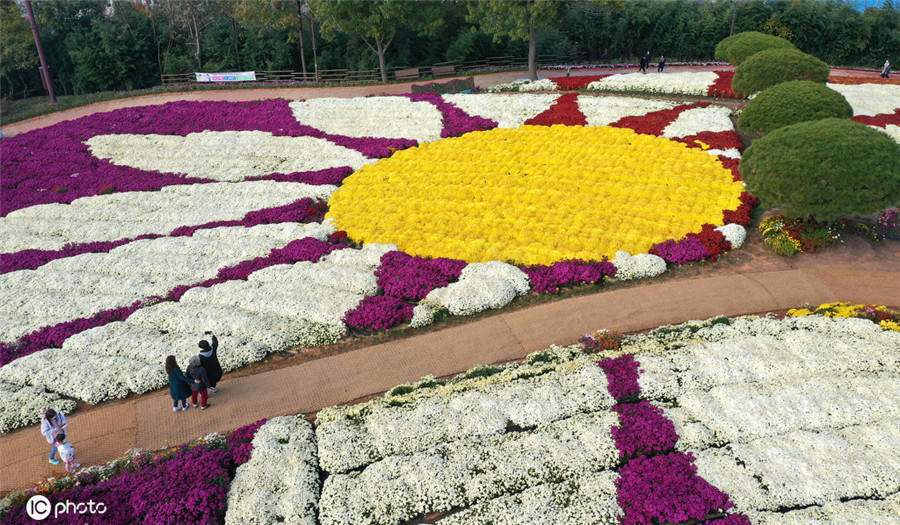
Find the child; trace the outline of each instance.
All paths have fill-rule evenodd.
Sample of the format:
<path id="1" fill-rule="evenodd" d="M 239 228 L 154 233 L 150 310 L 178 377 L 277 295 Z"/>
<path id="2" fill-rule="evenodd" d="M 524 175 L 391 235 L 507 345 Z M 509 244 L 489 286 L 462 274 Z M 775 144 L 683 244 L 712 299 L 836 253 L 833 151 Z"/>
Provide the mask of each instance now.
<path id="1" fill-rule="evenodd" d="M 206 371 L 201 365 L 199 356 L 195 355 L 190 358 L 188 367 L 186 371 L 188 377 L 193 381 L 190 383 L 191 389 L 191 398 L 193 406 L 197 408 L 197 394 L 200 393 L 201 403 L 200 409 L 204 410 L 209 406 L 207 402 L 207 387 L 209 383 Z"/>
<path id="2" fill-rule="evenodd" d="M 165 366 L 168 377 L 170 395 L 173 400 L 173 413 L 182 410 L 186 410 L 188 407 L 187 399 L 191 391 L 191 380 L 187 379 L 178 366 L 174 355 L 166 356 Z"/>
<path id="3" fill-rule="evenodd" d="M 63 433 L 59 433 L 55 439 L 55 445 L 59 453 L 60 457 L 66 466 L 66 471 L 69 473 L 74 473 L 76 468 L 81 466 L 81 464 L 74 461 L 75 456 L 74 447 L 66 441 L 66 435 Z"/>

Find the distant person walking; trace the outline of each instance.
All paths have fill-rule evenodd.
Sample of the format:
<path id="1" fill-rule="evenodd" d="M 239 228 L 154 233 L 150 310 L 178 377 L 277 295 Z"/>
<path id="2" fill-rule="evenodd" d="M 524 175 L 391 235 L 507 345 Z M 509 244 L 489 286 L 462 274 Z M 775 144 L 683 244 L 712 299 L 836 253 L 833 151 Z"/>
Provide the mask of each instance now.
<path id="1" fill-rule="evenodd" d="M 191 386 L 191 399 L 193 407 L 197 407 L 197 396 L 200 395 L 201 404 L 199 409 L 204 410 L 208 407 L 207 398 L 208 377 L 206 372 L 200 362 L 200 357 L 195 355 L 190 358 L 187 370 L 187 377 L 191 379 L 190 388 Z"/>
<path id="2" fill-rule="evenodd" d="M 59 459 L 56 459 L 57 447 L 55 439 L 60 433 L 64 433 L 67 426 L 67 422 L 66 418 L 61 412 L 50 409 L 45 412 L 41 422 L 41 433 L 52 447 L 49 458 L 49 463 L 55 465 L 60 463 Z"/>
<path id="3" fill-rule="evenodd" d="M 201 364 L 206 371 L 209 381 L 209 389 L 213 394 L 218 391 L 216 385 L 221 380 L 223 373 L 217 354 L 218 342 L 216 337 L 211 331 L 207 331 L 203 334 L 211 336 L 211 344 L 205 340 L 201 340 L 198 344 L 201 350 L 199 354 Z"/>
<path id="4" fill-rule="evenodd" d="M 168 377 L 170 395 L 173 400 L 173 411 L 187 410 L 188 406 L 187 398 L 191 395 L 191 386 L 192 381 L 185 376 L 178 366 L 174 355 L 166 356 L 165 366 Z"/>
<path id="5" fill-rule="evenodd" d="M 880 77 L 885 79 L 889 78 L 891 67 L 889 60 L 886 60 L 883 66 Z"/>
<path id="6" fill-rule="evenodd" d="M 640 61 L 639 70 L 644 73 L 645 73 L 650 61 L 650 55 L 649 50 L 641 57 Z"/>
<path id="7" fill-rule="evenodd" d="M 658 73 L 662 73 L 666 64 L 666 61 L 665 56 L 661 56 L 658 65 Z"/>

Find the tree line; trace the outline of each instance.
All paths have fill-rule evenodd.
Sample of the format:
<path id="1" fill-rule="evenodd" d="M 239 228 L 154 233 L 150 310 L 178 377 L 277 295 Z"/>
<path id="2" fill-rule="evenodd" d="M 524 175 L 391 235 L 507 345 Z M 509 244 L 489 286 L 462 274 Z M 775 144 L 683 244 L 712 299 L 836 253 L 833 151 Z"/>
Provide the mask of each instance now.
<path id="1" fill-rule="evenodd" d="M 900 9 L 894 0 L 860 11 L 844 0 L 582 0 L 561 2 L 548 0 L 400 0 L 37 0 L 32 3 L 57 93 L 65 95 L 158 86 L 161 74 L 192 72 L 339 69 L 388 71 L 392 68 L 505 56 L 555 55 L 568 62 L 628 61 L 649 50 L 654 56 L 664 54 L 672 61 L 712 59 L 716 43 L 733 32 L 761 31 L 787 38 L 800 49 L 834 65 L 879 66 L 887 58 L 900 63 Z M 17 98 L 42 92 L 37 55 L 21 0 L 0 0 L 0 97 Z"/>

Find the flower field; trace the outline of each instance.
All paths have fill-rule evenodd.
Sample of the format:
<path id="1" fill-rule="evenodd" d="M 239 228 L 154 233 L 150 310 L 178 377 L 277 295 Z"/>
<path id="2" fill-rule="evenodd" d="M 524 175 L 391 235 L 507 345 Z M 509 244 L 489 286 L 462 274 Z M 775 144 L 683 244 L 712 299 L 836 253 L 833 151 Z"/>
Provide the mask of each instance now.
<path id="1" fill-rule="evenodd" d="M 580 90 L 602 92 L 704 96 L 722 98 L 742 98 L 731 90 L 731 82 L 734 72 L 725 70 L 708 71 L 678 71 L 659 74 L 652 71 L 646 74 L 637 72 L 595 75 L 555 76 L 534 81 L 522 80 L 492 86 L 489 90 L 493 92 L 536 92 Z M 869 77 L 833 76 L 829 80 L 828 87 L 837 91 L 845 97 L 853 109 L 855 120 L 887 133 L 900 143 L 900 85 L 895 81 Z"/>
<path id="2" fill-rule="evenodd" d="M 240 501 L 265 501 L 266 516 L 284 516 L 305 508 L 305 519 L 328 523 L 399 523 L 438 513 L 438 523 L 586 523 L 648 523 L 698 520 L 725 515 L 725 523 L 779 523 L 821 519 L 843 522 L 861 516 L 869 523 L 889 523 L 900 505 L 900 464 L 889 459 L 897 431 L 900 377 L 896 374 L 900 333 L 883 330 L 869 320 L 809 316 L 779 320 L 769 317 L 718 318 L 659 328 L 646 335 L 625 337 L 620 350 L 607 355 L 585 354 L 580 346 L 556 347 L 531 355 L 520 365 L 477 368 L 446 383 L 429 379 L 401 387 L 365 404 L 325 409 L 318 414 L 313 445 L 287 468 L 280 456 L 254 450 L 253 459 L 240 468 L 254 483 L 252 497 L 242 485 L 239 499 L 232 490 L 229 511 Z M 307 480 L 289 486 L 306 494 L 280 494 L 284 479 Z M 326 476 L 320 488 L 313 479 L 316 461 Z M 306 435 L 299 429 L 284 436 Z"/>
<path id="3" fill-rule="evenodd" d="M 156 475 L 168 487 L 191 482 L 193 469 L 178 468 L 199 461 L 221 471 L 230 484 L 201 486 L 209 504 L 199 506 L 198 522 L 209 523 L 217 508 L 225 510 L 225 523 L 401 523 L 429 517 L 439 523 L 672 523 L 719 518 L 716 523 L 805 523 L 810 521 L 891 523 L 900 507 L 900 466 L 893 451 L 900 420 L 899 332 L 850 316 L 858 305 L 838 304 L 819 307 L 837 313 L 831 318 L 798 310 L 799 317 L 721 317 L 660 328 L 622 339 L 616 350 L 588 353 L 589 343 L 543 350 L 514 365 L 475 368 L 446 382 L 427 377 L 362 404 L 322 409 L 312 426 L 301 416 L 280 417 L 241 429 L 228 439 L 214 438 L 205 445 L 182 448 L 157 461 L 132 461 L 122 476 L 99 467 L 80 476 L 75 487 L 54 490 L 57 499 L 88 491 L 105 499 L 130 482 Z M 143 516 L 152 511 L 132 502 L 118 510 L 122 516 Z M 14 517 L 25 499 L 15 494 L 1 504 Z M 175 504 L 171 512 L 188 512 Z"/>
<path id="4" fill-rule="evenodd" d="M 661 94 L 675 94 L 732 98 L 739 98 L 731 89 L 731 81 L 734 71 L 716 70 L 714 71 L 680 71 L 658 74 L 653 71 L 646 73 L 637 72 L 597 75 L 582 75 L 566 77 L 553 77 L 532 81 L 517 81 L 493 86 L 488 90 L 496 92 L 521 91 L 519 92 L 585 89 L 589 91 L 634 92 Z"/>
<path id="5" fill-rule="evenodd" d="M 669 265 L 715 258 L 741 245 L 755 199 L 744 191 L 736 168 L 742 147 L 726 108 L 709 104 L 582 94 L 485 94 L 440 96 L 428 93 L 403 96 L 245 102 L 179 102 L 101 113 L 4 139 L 0 240 L 0 402 L 0 432 L 34 423 L 41 410 L 79 400 L 93 404 L 163 387 L 163 357 L 172 353 L 182 362 L 193 353 L 195 332 L 210 328 L 229 343 L 221 364 L 229 371 L 291 346 L 332 344 L 354 330 L 382 330 L 396 325 L 425 326 L 441 315 L 466 315 L 501 307 L 525 293 L 555 293 L 565 286 L 657 276 Z M 103 381 L 94 380 L 97 369 L 109 372 Z"/>

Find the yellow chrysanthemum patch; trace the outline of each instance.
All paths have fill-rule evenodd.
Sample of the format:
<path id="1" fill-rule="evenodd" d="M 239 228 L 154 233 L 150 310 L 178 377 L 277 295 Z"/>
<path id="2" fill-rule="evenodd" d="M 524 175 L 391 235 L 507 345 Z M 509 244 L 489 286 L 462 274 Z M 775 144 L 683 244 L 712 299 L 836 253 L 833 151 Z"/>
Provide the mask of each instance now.
<path id="1" fill-rule="evenodd" d="M 836 318 L 865 318 L 878 323 L 883 330 L 900 331 L 900 311 L 893 310 L 884 305 L 872 305 L 856 304 L 845 302 L 835 302 L 833 303 L 826 303 L 816 307 L 810 306 L 787 310 L 787 315 L 794 317 L 803 317 L 811 315 L 821 315 Z"/>
<path id="2" fill-rule="evenodd" d="M 620 128 L 563 126 L 523 126 L 518 129 L 494 129 L 420 145 L 364 167 L 346 179 L 331 199 L 328 216 L 357 241 L 393 243 L 410 255 L 451 257 L 470 261 L 507 260 L 522 264 L 548 264 L 565 259 L 599 260 L 621 249 L 633 253 L 646 252 L 652 244 L 698 231 L 703 223 L 722 224 L 722 209 L 737 209 L 743 188 L 714 156 L 673 141 Z"/>

